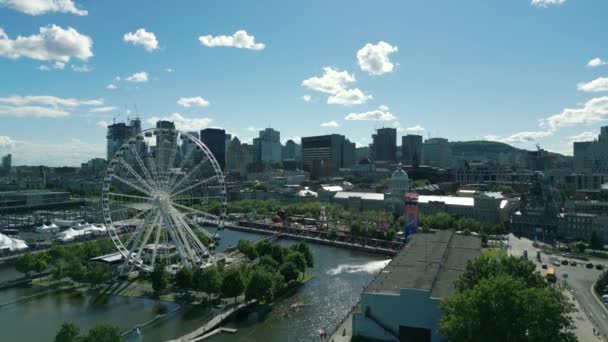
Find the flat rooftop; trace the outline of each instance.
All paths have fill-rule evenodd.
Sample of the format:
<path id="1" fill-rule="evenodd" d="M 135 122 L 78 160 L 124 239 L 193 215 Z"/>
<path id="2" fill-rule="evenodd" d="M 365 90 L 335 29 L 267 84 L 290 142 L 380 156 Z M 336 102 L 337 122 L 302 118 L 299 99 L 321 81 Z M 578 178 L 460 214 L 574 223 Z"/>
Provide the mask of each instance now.
<path id="1" fill-rule="evenodd" d="M 424 195 L 420 195 L 418 202 L 420 203 L 441 202 L 447 205 L 468 206 L 474 206 L 474 197 L 468 197 L 446 196 Z"/>
<path id="2" fill-rule="evenodd" d="M 412 289 L 425 290 L 431 292 L 431 297 L 440 298 L 448 296 L 454 292 L 454 282 L 464 270 L 468 261 L 481 255 L 481 242 L 479 237 L 459 235 L 451 231 L 440 231 L 433 233 L 422 233 L 414 234 L 411 240 L 372 282 L 366 289 L 366 293 L 399 293 L 401 289 Z"/>

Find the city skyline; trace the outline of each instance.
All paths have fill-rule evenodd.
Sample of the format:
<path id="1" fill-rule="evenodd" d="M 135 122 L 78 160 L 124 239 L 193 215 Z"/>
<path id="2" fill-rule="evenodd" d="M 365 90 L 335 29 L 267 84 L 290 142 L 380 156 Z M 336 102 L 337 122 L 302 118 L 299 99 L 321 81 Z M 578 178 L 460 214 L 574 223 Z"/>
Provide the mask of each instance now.
<path id="1" fill-rule="evenodd" d="M 264 5 L 241 3 L 236 12 L 234 3 L 185 2 L 176 7 L 145 6 L 143 1 L 99 4 L 66 0 L 60 6 L 50 1 L 40 1 L 37 7 L 25 1 L 0 1 L 0 69 L 9 81 L 0 83 L 0 154 L 13 153 L 13 165 L 77 166 L 93 157 L 106 155 L 106 124 L 139 116 L 147 129 L 160 119 L 169 119 L 184 131 L 219 128 L 249 144 L 267 126 L 280 131 L 282 143 L 305 136 L 342 134 L 360 146 L 368 146 L 377 127 L 397 127 L 397 145 L 408 132 L 454 140 L 499 140 L 520 148 L 534 149 L 536 144 L 551 151 L 572 155 L 572 141 L 594 140 L 608 116 L 608 64 L 608 48 L 589 42 L 601 41 L 607 30 L 601 18 L 608 6 L 605 2 L 568 0 L 474 1 L 440 4 L 417 4 L 392 1 L 374 8 L 350 8 L 346 2 L 290 4 L 272 1 Z"/>

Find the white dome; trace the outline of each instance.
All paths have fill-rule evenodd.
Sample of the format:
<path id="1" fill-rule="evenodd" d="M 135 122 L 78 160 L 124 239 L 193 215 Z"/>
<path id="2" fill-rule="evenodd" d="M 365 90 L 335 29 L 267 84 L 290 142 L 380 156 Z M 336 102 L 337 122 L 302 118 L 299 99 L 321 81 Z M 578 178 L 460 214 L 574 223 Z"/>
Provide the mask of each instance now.
<path id="1" fill-rule="evenodd" d="M 407 180 L 409 179 L 408 175 L 400 166 L 398 169 L 394 171 L 391 177 L 392 180 Z"/>

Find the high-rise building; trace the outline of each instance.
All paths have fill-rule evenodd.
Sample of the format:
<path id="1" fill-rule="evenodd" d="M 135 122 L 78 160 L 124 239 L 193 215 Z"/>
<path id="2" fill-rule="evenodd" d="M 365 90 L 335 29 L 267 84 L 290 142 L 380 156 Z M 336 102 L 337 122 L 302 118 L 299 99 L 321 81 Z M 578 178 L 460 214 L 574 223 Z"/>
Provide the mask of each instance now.
<path id="1" fill-rule="evenodd" d="M 2 157 L 2 162 L 1 164 L 3 169 L 8 170 L 10 170 L 12 165 L 12 154 L 8 154 Z"/>
<path id="2" fill-rule="evenodd" d="M 115 123 L 108 126 L 107 136 L 107 149 L 106 160 L 111 160 L 116 151 L 132 136 L 141 132 L 141 121 L 138 117 L 128 124 L 124 123 Z"/>
<path id="3" fill-rule="evenodd" d="M 161 172 L 173 166 L 176 159 L 177 149 L 177 134 L 175 131 L 175 124 L 170 121 L 158 121 L 156 124 L 156 128 L 164 130 L 156 132 L 156 144 L 154 156 L 156 166 Z"/>
<path id="4" fill-rule="evenodd" d="M 310 172 L 313 179 L 331 176 L 333 176 L 338 169 L 354 165 L 355 157 L 355 145 L 342 135 L 334 134 L 330 135 L 307 137 L 302 137 L 302 159 L 303 169 Z"/>
<path id="5" fill-rule="evenodd" d="M 396 128 L 381 128 L 376 130 L 376 133 L 372 135 L 373 145 L 372 156 L 375 161 L 387 161 L 389 162 L 396 161 L 396 153 L 397 149 L 396 140 Z"/>
<path id="6" fill-rule="evenodd" d="M 208 128 L 200 131 L 200 140 L 207 146 L 214 156 L 220 166 L 223 171 L 225 167 L 225 157 L 226 149 L 225 145 L 226 141 L 226 137 L 225 130 L 221 129 L 212 128 Z"/>
<path id="7" fill-rule="evenodd" d="M 259 137 L 252 140 L 256 154 L 255 159 L 258 161 L 264 162 L 277 163 L 281 161 L 281 153 L 280 132 L 275 130 L 271 128 L 266 128 L 265 130 L 259 131 Z"/>
<path id="8" fill-rule="evenodd" d="M 187 136 L 182 136 L 181 153 L 181 159 L 184 165 L 190 167 L 195 166 L 196 162 L 200 161 L 201 157 L 200 153 L 195 153 L 196 145 L 191 139 L 187 139 Z M 187 132 L 187 133 L 197 139 L 199 139 L 199 132 L 195 131 Z"/>
<path id="9" fill-rule="evenodd" d="M 247 173 L 247 167 L 252 161 L 252 156 L 250 152 L 247 144 L 241 144 L 240 140 L 235 136 L 231 141 L 228 146 L 228 151 L 226 161 L 226 171 L 239 174 L 241 176 L 245 176 Z"/>
<path id="10" fill-rule="evenodd" d="M 608 126 L 602 126 L 597 140 L 584 142 L 574 142 L 574 168 L 578 171 L 586 171 L 602 173 L 608 173 Z"/>
<path id="11" fill-rule="evenodd" d="M 443 138 L 432 138 L 426 140 L 423 144 L 422 148 L 422 152 L 423 162 L 426 165 L 440 167 L 451 167 L 453 162 L 453 157 L 452 150 L 447 139 Z"/>
<path id="12" fill-rule="evenodd" d="M 299 160 L 301 157 L 301 146 L 290 139 L 286 143 L 284 149 L 283 158 L 281 159 L 285 160 L 287 159 L 290 160 Z"/>
<path id="13" fill-rule="evenodd" d="M 404 164 L 414 166 L 412 167 L 417 167 L 420 163 L 422 159 L 422 136 L 409 134 L 402 137 L 402 155 L 401 159 Z"/>

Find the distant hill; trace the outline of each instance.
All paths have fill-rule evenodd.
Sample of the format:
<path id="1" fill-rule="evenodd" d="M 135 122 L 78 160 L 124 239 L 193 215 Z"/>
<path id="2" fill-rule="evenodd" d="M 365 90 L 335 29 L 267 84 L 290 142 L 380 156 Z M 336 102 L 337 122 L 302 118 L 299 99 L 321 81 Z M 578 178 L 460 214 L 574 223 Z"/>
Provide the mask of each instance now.
<path id="1" fill-rule="evenodd" d="M 501 152 L 502 153 L 522 152 L 526 150 L 519 149 L 505 143 L 493 141 L 458 141 L 450 143 L 454 157 L 463 157 L 466 159 L 476 159 L 482 156 L 489 159 L 496 160 Z"/>

